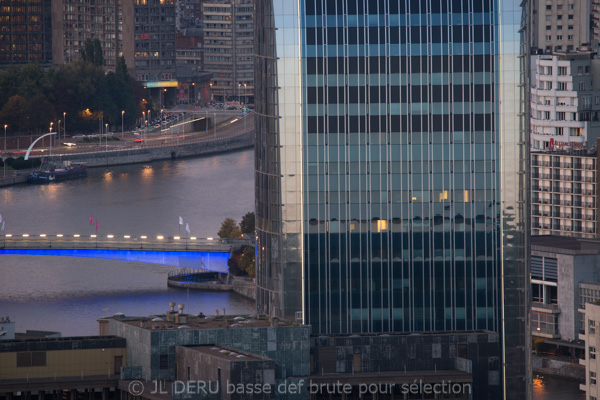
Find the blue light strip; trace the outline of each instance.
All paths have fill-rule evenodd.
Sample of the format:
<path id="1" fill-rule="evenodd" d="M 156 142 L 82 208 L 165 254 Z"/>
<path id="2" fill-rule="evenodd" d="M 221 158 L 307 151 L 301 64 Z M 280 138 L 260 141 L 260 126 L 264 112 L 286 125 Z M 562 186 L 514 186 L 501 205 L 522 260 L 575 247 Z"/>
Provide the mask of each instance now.
<path id="1" fill-rule="evenodd" d="M 218 272 L 227 273 L 228 269 L 227 262 L 230 256 L 230 252 L 188 252 L 166 251 L 146 251 L 124 250 L 70 249 L 4 249 L 0 251 L 0 255 L 6 254 L 40 256 L 53 256 L 106 259 L 153 264 Z"/>

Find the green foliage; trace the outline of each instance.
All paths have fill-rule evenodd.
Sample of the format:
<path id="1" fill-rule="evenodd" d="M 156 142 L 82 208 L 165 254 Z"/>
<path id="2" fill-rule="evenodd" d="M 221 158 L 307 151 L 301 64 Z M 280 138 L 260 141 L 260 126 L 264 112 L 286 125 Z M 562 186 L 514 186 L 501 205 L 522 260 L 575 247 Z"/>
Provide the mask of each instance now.
<path id="1" fill-rule="evenodd" d="M 29 117 L 27 123 L 26 128 L 30 130 L 40 130 L 44 132 L 49 132 L 49 121 L 54 121 L 54 108 L 43 93 L 39 93 L 33 97 L 27 106 L 27 113 Z M 53 131 L 57 131 L 58 127 L 56 123 L 53 127 Z M 31 116 L 35 116 L 35 118 L 31 118 Z"/>
<path id="2" fill-rule="evenodd" d="M 104 62 L 103 54 L 102 50 L 101 43 L 98 39 L 93 39 L 88 38 L 84 43 L 80 53 L 82 58 L 84 62 L 90 63 L 96 66 L 103 66 Z"/>
<path id="3" fill-rule="evenodd" d="M 16 170 L 38 167 L 42 164 L 39 158 L 24 160 L 24 157 L 21 156 L 16 159 L 12 159 L 9 164 L 9 159 L 6 160 L 6 164 L 10 166 L 12 168 Z"/>
<path id="4" fill-rule="evenodd" d="M 11 131 L 25 129 L 28 121 L 27 106 L 27 102 L 21 95 L 16 95 L 11 97 L 10 97 L 0 110 L 0 120 L 3 124 L 7 124 L 10 128 Z"/>
<path id="5" fill-rule="evenodd" d="M 239 269 L 243 271 L 253 278 L 255 277 L 255 261 L 256 263 L 255 255 L 255 251 L 254 247 L 250 246 L 245 246 L 243 251 L 237 262 Z"/>
<path id="6" fill-rule="evenodd" d="M 236 221 L 230 218 L 226 218 L 222 223 L 220 230 L 218 232 L 218 236 L 221 238 L 239 238 L 241 235 L 241 231 L 237 225 Z"/>
<path id="7" fill-rule="evenodd" d="M 255 216 L 254 212 L 248 212 L 243 216 L 241 221 L 240 224 L 240 229 L 242 233 L 251 234 L 255 233 Z"/>
<path id="8" fill-rule="evenodd" d="M 35 63 L 20 67 L 11 67 L 0 71 L 0 126 L 7 124 L 9 136 L 26 132 L 33 133 L 48 132 L 50 122 L 54 122 L 54 130 L 58 129 L 58 120 L 61 120 L 61 131 L 65 126 L 65 112 L 67 134 L 98 132 L 99 120 L 114 126 L 120 126 L 123 114 L 125 128 L 134 123 L 144 109 L 137 110 L 145 94 L 143 87 L 130 76 L 124 59 L 120 58 L 117 63 L 116 72 L 105 73 L 101 63 L 96 61 L 98 49 L 92 40 L 84 45 L 84 58 L 90 57 L 90 61 L 78 60 L 74 62 L 45 70 Z"/>

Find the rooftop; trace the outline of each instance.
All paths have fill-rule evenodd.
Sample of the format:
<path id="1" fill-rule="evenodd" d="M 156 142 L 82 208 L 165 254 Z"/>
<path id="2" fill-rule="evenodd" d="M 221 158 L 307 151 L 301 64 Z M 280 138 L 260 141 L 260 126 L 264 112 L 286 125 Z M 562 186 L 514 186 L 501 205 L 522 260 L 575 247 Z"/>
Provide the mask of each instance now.
<path id="1" fill-rule="evenodd" d="M 185 348 L 190 350 L 197 351 L 209 355 L 213 357 L 217 357 L 223 359 L 234 362 L 243 361 L 256 361 L 271 360 L 268 358 L 259 356 L 259 355 L 241 351 L 237 349 L 221 346 L 216 345 L 214 346 L 185 346 Z"/>
<path id="2" fill-rule="evenodd" d="M 594 239 L 588 239 L 572 237 L 568 237 L 551 235 L 542 235 L 538 236 L 531 236 L 531 240 L 530 242 L 532 251 L 541 251 L 564 254 L 579 255 L 588 255 L 600 253 L 600 240 Z"/>
<path id="3" fill-rule="evenodd" d="M 117 320 L 129 325 L 140 327 L 147 330 L 172 330 L 217 329 L 232 329 L 255 328 L 278 326 L 298 326 L 300 323 L 283 320 L 269 318 L 265 316 L 247 315 L 236 315 L 196 316 L 188 314 L 171 314 L 170 318 L 165 314 L 159 315 L 152 315 L 148 317 L 132 317 L 121 315 L 100 319 L 99 321 L 110 319 Z"/>

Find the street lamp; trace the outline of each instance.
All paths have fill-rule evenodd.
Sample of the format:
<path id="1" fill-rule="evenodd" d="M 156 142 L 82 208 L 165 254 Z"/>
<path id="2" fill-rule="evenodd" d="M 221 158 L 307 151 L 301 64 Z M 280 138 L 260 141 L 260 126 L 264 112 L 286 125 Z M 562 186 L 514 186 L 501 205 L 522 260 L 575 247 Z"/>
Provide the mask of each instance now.
<path id="1" fill-rule="evenodd" d="M 49 154 L 49 156 L 51 156 L 52 144 L 52 136 L 50 136 Z M 52 132 L 53 122 L 51 122 L 50 125 L 50 133 Z"/>
<path id="2" fill-rule="evenodd" d="M 67 139 L 66 138 L 66 112 L 63 112 L 63 140 Z"/>
<path id="3" fill-rule="evenodd" d="M 244 98 L 243 104 L 245 104 L 247 100 L 246 101 L 247 91 L 247 83 L 244 83 L 244 93 L 243 100 Z"/>
<path id="4" fill-rule="evenodd" d="M 56 145 L 60 146 L 60 128 L 61 120 L 58 120 L 58 128 L 57 130 L 58 144 Z"/>
<path id="5" fill-rule="evenodd" d="M 122 139 L 124 135 L 124 115 L 125 111 L 123 109 L 122 112 Z"/>

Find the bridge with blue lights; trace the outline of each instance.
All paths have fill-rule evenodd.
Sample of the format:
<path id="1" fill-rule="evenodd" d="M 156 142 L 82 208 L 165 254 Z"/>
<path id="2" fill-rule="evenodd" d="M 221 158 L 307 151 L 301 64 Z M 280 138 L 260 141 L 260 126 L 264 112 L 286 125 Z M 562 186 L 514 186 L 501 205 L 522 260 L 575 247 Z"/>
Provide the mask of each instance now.
<path id="1" fill-rule="evenodd" d="M 188 237 L 157 237 L 122 235 L 65 235 L 61 234 L 51 235 L 31 235 L 27 234 L 19 235 L 0 235 L 0 255 L 8 254 L 89 258 L 105 259 L 138 262 L 224 273 L 228 272 L 227 261 L 230 257 L 233 248 L 245 245 L 251 245 L 250 241 L 243 239 L 220 239 Z"/>

